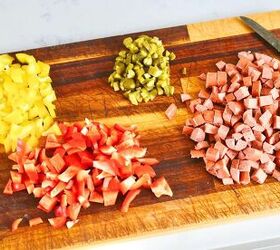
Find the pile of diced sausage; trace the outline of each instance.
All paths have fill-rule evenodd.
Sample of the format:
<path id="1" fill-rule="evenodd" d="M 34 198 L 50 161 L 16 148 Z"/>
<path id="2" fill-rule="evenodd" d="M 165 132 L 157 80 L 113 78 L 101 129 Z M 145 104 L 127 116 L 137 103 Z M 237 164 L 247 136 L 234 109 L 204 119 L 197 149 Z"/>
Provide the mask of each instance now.
<path id="1" fill-rule="evenodd" d="M 280 182 L 280 170 L 276 170 L 280 165 L 280 114 L 279 110 L 280 80 L 280 61 L 265 54 L 257 53 L 251 53 L 250 51 L 237 53 L 239 59 L 236 65 L 219 61 L 216 65 L 219 71 L 204 73 L 199 77 L 206 82 L 206 88 L 201 90 L 198 94 L 198 98 L 189 101 L 189 108 L 193 114 L 192 118 L 187 120 L 182 132 L 189 136 L 195 143 L 194 149 L 190 152 L 192 158 L 203 158 L 207 172 L 222 180 L 225 185 L 240 183 L 244 185 L 248 184 L 252 180 L 258 183 L 262 184 L 270 174 Z"/>

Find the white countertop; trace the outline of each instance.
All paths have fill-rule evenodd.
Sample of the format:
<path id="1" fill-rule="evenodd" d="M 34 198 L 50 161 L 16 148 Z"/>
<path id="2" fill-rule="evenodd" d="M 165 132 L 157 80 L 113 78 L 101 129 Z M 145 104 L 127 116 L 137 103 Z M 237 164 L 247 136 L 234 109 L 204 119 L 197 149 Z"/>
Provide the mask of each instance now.
<path id="1" fill-rule="evenodd" d="M 0 53 L 22 50 L 91 39 L 109 36 L 184 24 L 250 13 L 280 9 L 280 0 L 175 0 L 171 1 L 163 0 L 145 0 L 139 1 L 127 0 L 48 0 L 0 0 L 0 21 L 1 25 L 0 48 Z M 269 216 L 216 226 L 207 227 L 200 229 L 176 232 L 158 236 L 127 241 L 122 241 L 101 246 L 97 246 L 97 249 L 134 250 L 177 249 L 209 249 L 218 248 L 227 249 L 224 247 L 250 242 L 263 241 L 269 239 L 277 239 L 251 245 L 238 246 L 234 249 L 256 249 L 256 245 L 260 249 L 268 249 L 267 246 L 280 244 L 278 240 L 280 236 L 280 215 L 276 216 Z"/>

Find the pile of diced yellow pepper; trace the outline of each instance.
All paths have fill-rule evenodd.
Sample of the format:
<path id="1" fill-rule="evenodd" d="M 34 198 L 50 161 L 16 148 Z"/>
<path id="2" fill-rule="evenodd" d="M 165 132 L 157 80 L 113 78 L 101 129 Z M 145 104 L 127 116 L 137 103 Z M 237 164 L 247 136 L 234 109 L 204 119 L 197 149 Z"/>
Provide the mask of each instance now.
<path id="1" fill-rule="evenodd" d="M 36 145 L 42 134 L 52 126 L 55 116 L 55 107 L 53 103 L 56 99 L 56 96 L 51 84 L 52 81 L 49 75 L 50 66 L 40 61 L 37 61 L 33 56 L 22 53 L 18 53 L 16 56 L 17 61 L 12 57 L 6 54 L 0 56 L 0 140 L 0 144 L 3 145 L 6 152 L 15 151 L 18 139 L 22 139 L 32 147 Z"/>

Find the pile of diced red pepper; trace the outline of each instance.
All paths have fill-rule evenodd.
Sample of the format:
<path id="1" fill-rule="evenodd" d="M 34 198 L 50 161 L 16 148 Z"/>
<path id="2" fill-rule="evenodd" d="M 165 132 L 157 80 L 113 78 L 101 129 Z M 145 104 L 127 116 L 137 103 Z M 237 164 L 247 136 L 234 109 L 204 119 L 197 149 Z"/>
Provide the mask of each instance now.
<path id="1" fill-rule="evenodd" d="M 155 178 L 154 165 L 158 164 L 158 160 L 153 158 L 144 158 L 148 149 L 140 147 L 138 134 L 135 126 L 125 127 L 117 124 L 110 128 L 101 123 L 90 121 L 86 118 L 85 122 L 71 124 L 63 123 L 58 124 L 62 135 L 48 134 L 45 140 L 45 146 L 31 150 L 20 140 L 16 152 L 9 155 L 9 159 L 15 162 L 10 173 L 11 177 L 4 190 L 4 194 L 12 194 L 17 191 L 25 190 L 39 199 L 38 208 L 48 213 L 54 211 L 54 217 L 49 219 L 49 223 L 56 228 L 66 225 L 70 229 L 77 221 L 81 208 L 88 208 L 92 202 L 101 203 L 105 206 L 115 205 L 118 195 L 125 196 L 121 206 L 121 212 L 127 212 L 130 204 L 143 188 L 149 188 L 158 197 L 165 195 L 172 196 L 172 192 L 164 177 Z M 35 218 L 29 223 L 31 226 L 42 222 L 41 218 Z M 17 228 L 22 219 L 20 218 L 13 222 L 13 231 Z"/>

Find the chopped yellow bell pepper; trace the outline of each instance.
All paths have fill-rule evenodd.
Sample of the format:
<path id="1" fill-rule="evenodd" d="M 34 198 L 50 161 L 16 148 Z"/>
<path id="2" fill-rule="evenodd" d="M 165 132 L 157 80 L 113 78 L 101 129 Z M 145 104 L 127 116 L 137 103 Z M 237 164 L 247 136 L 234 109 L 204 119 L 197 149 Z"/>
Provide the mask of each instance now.
<path id="1" fill-rule="evenodd" d="M 19 63 L 13 63 L 14 58 L 6 54 L 0 56 L 0 147 L 5 149 L 6 152 L 13 151 L 16 149 L 18 139 L 22 139 L 32 147 L 36 146 L 42 134 L 50 132 L 57 134 L 61 133 L 57 125 L 52 125 L 55 117 L 55 106 L 53 103 L 56 99 L 55 93 L 51 85 L 52 81 L 49 76 L 50 66 L 40 61 L 37 61 L 33 56 L 22 53 L 17 53 L 16 58 Z"/>

